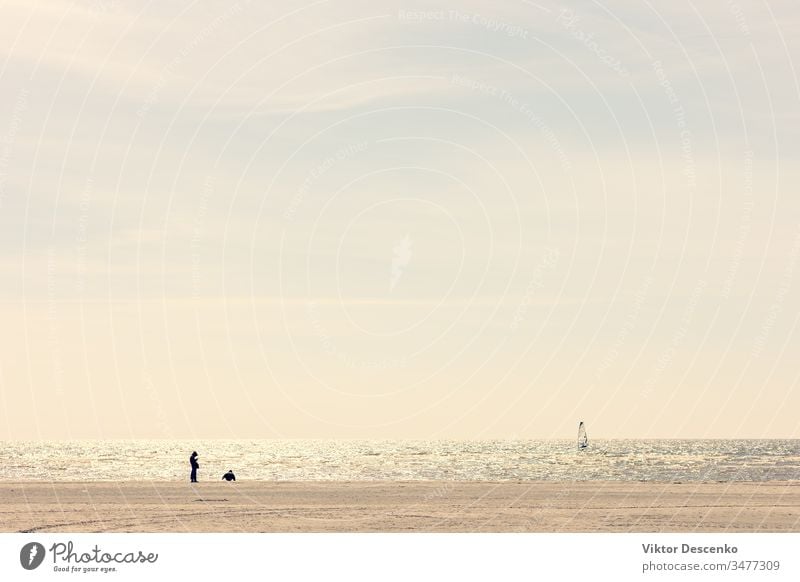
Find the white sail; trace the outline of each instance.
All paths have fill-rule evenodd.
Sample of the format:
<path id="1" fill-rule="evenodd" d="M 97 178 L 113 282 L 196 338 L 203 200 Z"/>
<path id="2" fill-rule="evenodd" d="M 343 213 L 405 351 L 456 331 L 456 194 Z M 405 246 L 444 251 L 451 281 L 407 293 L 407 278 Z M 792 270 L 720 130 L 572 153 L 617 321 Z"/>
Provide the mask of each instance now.
<path id="1" fill-rule="evenodd" d="M 580 421 L 578 429 L 578 448 L 586 448 L 588 445 L 588 438 L 584 422 Z"/>

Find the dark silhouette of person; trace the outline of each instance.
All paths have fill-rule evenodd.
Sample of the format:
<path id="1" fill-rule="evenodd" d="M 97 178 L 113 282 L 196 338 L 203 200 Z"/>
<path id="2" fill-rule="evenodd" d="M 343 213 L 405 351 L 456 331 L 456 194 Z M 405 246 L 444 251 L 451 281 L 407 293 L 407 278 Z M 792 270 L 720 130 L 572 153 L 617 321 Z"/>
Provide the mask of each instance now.
<path id="1" fill-rule="evenodd" d="M 197 460 L 198 453 L 195 450 L 191 455 L 189 459 L 191 468 L 190 482 L 195 483 L 197 482 L 197 469 L 199 468 L 199 464 Z"/>
<path id="2" fill-rule="evenodd" d="M 228 482 L 237 480 L 236 479 L 234 473 L 229 468 L 229 471 L 222 476 L 222 479 L 228 481 Z"/>

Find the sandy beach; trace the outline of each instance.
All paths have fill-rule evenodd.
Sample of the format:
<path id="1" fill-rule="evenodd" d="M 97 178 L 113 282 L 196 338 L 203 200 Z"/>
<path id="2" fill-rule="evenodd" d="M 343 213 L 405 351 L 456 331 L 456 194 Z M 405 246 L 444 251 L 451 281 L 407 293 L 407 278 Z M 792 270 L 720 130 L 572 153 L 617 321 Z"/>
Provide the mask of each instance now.
<path id="1" fill-rule="evenodd" d="M 4 532 L 677 532 L 686 531 L 723 532 L 800 532 L 800 482 L 728 483 L 552 482 L 298 482 L 175 483 L 143 482 L 117 483 L 43 482 L 7 482 L 0 484 L 0 530 Z"/>

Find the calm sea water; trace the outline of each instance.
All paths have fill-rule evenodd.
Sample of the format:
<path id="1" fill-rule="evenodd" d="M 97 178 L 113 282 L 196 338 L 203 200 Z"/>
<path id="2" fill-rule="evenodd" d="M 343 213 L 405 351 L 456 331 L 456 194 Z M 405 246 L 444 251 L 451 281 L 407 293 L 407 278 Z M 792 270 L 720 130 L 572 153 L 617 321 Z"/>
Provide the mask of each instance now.
<path id="1" fill-rule="evenodd" d="M 577 451 L 574 441 L 376 441 L 224 440 L 170 441 L 131 440 L 127 441 L 8 441 L 0 443 L 0 480 L 73 481 L 188 480 L 188 456 L 195 449 L 200 454 L 200 480 L 219 480 L 224 471 L 233 469 L 239 480 L 500 480 L 760 481 L 800 479 L 800 440 L 634 440 L 592 441 L 588 450 Z"/>

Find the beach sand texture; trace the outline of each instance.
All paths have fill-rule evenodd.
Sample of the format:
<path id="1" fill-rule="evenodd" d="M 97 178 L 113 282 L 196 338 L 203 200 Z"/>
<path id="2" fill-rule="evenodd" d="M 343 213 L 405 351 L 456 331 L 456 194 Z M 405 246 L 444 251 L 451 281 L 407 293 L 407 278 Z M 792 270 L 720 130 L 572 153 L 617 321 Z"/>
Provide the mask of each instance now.
<path id="1" fill-rule="evenodd" d="M 686 532 L 796 532 L 800 531 L 800 482 L 724 483 L 556 482 L 300 482 L 172 483 L 144 482 L 114 483 L 44 482 L 8 482 L 0 484 L 0 530 L 7 532 Z"/>

